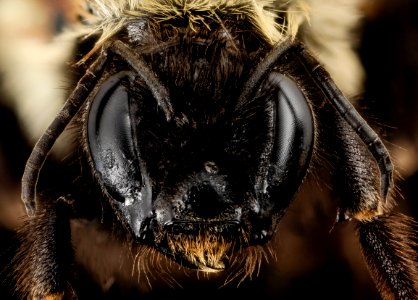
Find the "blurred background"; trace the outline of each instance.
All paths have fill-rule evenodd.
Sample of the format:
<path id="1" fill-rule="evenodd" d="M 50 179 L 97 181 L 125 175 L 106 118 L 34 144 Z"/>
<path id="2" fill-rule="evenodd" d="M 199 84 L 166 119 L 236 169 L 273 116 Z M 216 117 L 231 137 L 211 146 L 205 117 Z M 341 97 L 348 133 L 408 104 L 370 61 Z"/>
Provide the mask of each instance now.
<path id="1" fill-rule="evenodd" d="M 64 40 L 57 42 L 57 36 L 64 31 L 65 26 L 76 21 L 74 11 L 77 4 L 75 0 L 0 0 L 0 270 L 9 263 L 15 244 L 14 237 L 24 212 L 20 199 L 20 180 L 26 160 L 33 144 L 52 119 L 61 106 L 68 83 L 64 70 L 68 65 L 68 46 Z M 417 219 L 418 215 L 418 107 L 418 0 L 413 0 L 364 0 L 359 7 L 362 16 L 356 31 L 355 51 L 358 55 L 365 75 L 362 92 L 355 104 L 366 114 L 369 121 L 381 128 L 384 140 L 392 153 L 399 177 L 396 209 Z M 287 245 L 278 255 L 279 269 L 271 266 L 257 278 L 241 287 L 242 294 L 255 290 L 262 295 L 272 294 L 283 299 L 299 299 L 307 295 L 321 299 L 380 299 L 362 261 L 352 226 L 348 224 L 330 231 L 329 207 L 321 202 L 318 206 L 294 208 L 292 216 L 284 219 L 280 227 L 285 230 L 280 242 Z M 0 299 L 13 299 L 13 285 L 5 281 L 0 281 Z M 111 293 L 103 296 L 91 281 L 90 290 L 84 294 L 112 299 Z M 185 283 L 184 289 L 176 292 L 183 296 L 197 291 L 197 285 Z M 161 293 L 156 291 L 142 296 L 146 298 L 161 297 Z M 237 295 L 236 290 L 226 288 L 223 295 Z M 1 278 L 5 277 L 2 271 Z"/>

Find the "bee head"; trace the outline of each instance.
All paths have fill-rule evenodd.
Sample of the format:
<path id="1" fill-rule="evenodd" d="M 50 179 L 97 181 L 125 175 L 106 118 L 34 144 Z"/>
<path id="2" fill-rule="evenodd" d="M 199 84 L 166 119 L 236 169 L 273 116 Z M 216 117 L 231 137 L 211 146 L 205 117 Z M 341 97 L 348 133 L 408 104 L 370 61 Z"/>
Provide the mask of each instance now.
<path id="1" fill-rule="evenodd" d="M 119 217 L 139 242 L 151 245 L 183 265 L 208 271 L 222 270 L 227 266 L 228 260 L 238 249 L 266 243 L 273 234 L 277 223 L 301 183 L 309 165 L 313 144 L 313 120 L 310 108 L 302 92 L 293 80 L 277 72 L 269 65 L 256 63 L 264 60 L 269 62 L 269 47 L 250 34 L 246 37 L 235 28 L 227 36 L 222 25 L 217 29 L 192 31 L 188 28 L 177 28 L 175 37 L 163 28 L 145 30 L 144 24 L 138 22 L 128 26 L 124 45 L 130 49 L 106 74 L 108 75 L 87 103 L 85 137 L 92 168 L 96 178 Z M 141 75 L 125 63 L 136 59 L 140 62 Z M 141 26 L 141 36 L 134 39 L 135 26 Z M 150 36 L 157 42 L 150 46 Z"/>

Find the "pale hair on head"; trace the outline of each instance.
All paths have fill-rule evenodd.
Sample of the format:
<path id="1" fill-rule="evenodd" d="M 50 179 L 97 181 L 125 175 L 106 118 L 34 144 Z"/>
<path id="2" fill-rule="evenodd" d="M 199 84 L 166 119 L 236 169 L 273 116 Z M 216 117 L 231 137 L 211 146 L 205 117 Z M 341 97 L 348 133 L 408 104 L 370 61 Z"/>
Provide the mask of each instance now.
<path id="1" fill-rule="evenodd" d="M 308 7 L 305 1 L 296 0 L 290 1 L 254 0 L 220 0 L 216 1 L 210 0 L 144 0 L 80 0 L 81 6 L 84 10 L 83 15 L 87 21 L 83 31 L 90 34 L 99 33 L 100 37 L 92 51 L 87 55 L 89 56 L 96 51 L 108 40 L 129 22 L 140 17 L 152 16 L 155 21 L 162 22 L 180 18 L 187 18 L 191 27 L 199 23 L 205 24 L 205 20 L 213 20 L 221 22 L 220 14 L 234 15 L 238 18 L 246 18 L 253 24 L 259 35 L 272 45 L 290 37 L 295 38 L 299 27 L 308 17 Z M 283 14 L 283 22 L 279 23 L 277 18 L 278 14 Z"/>

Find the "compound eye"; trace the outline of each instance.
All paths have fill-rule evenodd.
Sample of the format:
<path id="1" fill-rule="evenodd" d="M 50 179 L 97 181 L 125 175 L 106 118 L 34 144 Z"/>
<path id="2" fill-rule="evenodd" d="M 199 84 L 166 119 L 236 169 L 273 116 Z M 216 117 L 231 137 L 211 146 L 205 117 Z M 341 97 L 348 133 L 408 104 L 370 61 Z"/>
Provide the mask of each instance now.
<path id="1" fill-rule="evenodd" d="M 264 160 L 261 165 L 265 173 L 260 175 L 263 179 L 263 184 L 258 189 L 261 194 L 267 194 L 272 201 L 277 203 L 279 198 L 281 207 L 287 207 L 294 194 L 302 182 L 309 165 L 313 147 L 314 139 L 314 123 L 311 109 L 304 95 L 296 83 L 290 78 L 276 72 L 272 72 L 268 78 L 268 82 L 273 92 L 271 100 L 270 113 L 271 131 L 270 135 L 271 139 L 267 144 L 266 149 L 269 149 L 270 155 L 264 155 L 270 159 Z"/>
<path id="2" fill-rule="evenodd" d="M 144 217 L 149 213 L 151 191 L 145 175 L 145 170 L 141 170 L 139 157 L 133 132 L 130 109 L 129 77 L 130 73 L 122 72 L 111 77 L 101 85 L 93 100 L 88 114 L 87 129 L 87 138 L 94 170 L 99 182 L 120 208 L 129 223 L 136 222 L 142 222 Z M 139 224 L 130 224 L 134 231 L 139 230 Z"/>
<path id="3" fill-rule="evenodd" d="M 314 126 L 311 110 L 305 97 L 295 82 L 289 78 L 279 73 L 272 73 L 269 78 L 272 83 L 276 84 L 279 88 L 275 104 L 275 125 L 276 129 L 275 140 L 275 150 L 272 157 L 273 162 L 277 167 L 278 175 L 282 178 L 289 175 L 300 181 L 300 177 L 304 175 L 308 166 L 310 156 L 313 148 Z"/>

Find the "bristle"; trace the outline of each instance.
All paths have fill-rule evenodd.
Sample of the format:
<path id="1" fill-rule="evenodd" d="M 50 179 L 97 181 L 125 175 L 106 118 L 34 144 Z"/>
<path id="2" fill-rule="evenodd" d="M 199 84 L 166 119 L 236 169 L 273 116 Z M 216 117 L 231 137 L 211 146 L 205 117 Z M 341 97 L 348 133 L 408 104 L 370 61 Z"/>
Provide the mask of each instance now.
<path id="1" fill-rule="evenodd" d="M 182 255 L 192 264 L 198 266 L 199 269 L 206 272 L 214 272 L 225 269 L 225 265 L 223 261 L 227 258 L 233 246 L 231 241 L 227 241 L 221 236 L 203 233 L 198 235 L 191 235 L 183 234 L 172 236 L 168 235 L 168 244 L 171 250 L 174 255 Z"/>
<path id="2" fill-rule="evenodd" d="M 229 269 L 229 274 L 226 278 L 222 286 L 223 287 L 231 284 L 237 280 L 236 286 L 238 287 L 247 279 L 251 280 L 253 277 L 253 275 L 258 276 L 260 272 L 263 261 L 267 263 L 269 262 L 269 259 L 274 259 L 275 257 L 268 246 L 253 246 L 241 249 L 234 255 L 234 256 L 231 262 L 231 265 Z"/>

